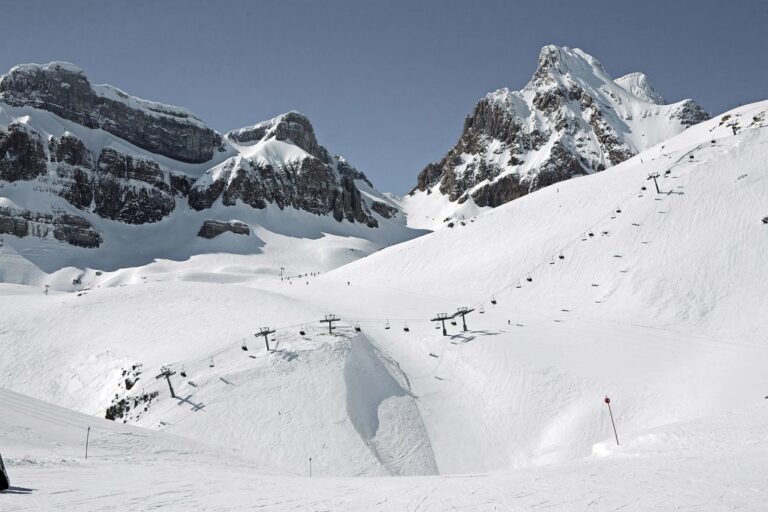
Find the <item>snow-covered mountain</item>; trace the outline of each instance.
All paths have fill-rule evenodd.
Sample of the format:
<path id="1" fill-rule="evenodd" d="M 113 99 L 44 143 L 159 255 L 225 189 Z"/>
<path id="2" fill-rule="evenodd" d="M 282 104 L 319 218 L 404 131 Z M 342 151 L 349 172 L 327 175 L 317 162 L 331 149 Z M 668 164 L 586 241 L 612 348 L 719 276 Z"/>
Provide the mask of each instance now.
<path id="1" fill-rule="evenodd" d="M 570 178 L 604 170 L 625 160 L 707 118 L 707 114 L 693 101 L 687 99 L 667 106 L 643 73 L 631 73 L 614 81 L 596 59 L 579 49 L 549 45 L 541 50 L 536 71 L 526 86 L 518 92 L 503 88 L 483 96 L 465 122 L 461 137 L 440 161 L 427 165 L 418 177 L 417 185 L 403 202 L 410 215 L 409 221 L 413 226 L 434 227 L 453 217 L 471 216 L 482 208 L 498 206 L 545 186 Z"/>
<path id="2" fill-rule="evenodd" d="M 698 125 L 605 171 L 540 190 L 461 223 L 383 250 L 319 276 L 281 280 L 221 254 L 99 273 L 81 272 L 78 293 L 44 292 L 41 283 L 55 283 L 68 269 L 44 275 L 32 286 L 0 284 L 0 308 L 5 314 L 0 335 L 0 386 L 75 410 L 128 423 L 126 427 L 94 421 L 92 458 L 84 465 L 75 439 L 87 423 L 81 416 L 53 410 L 12 393 L 0 392 L 0 429 L 11 444 L 3 451 L 12 472 L 50 504 L 111 503 L 99 489 L 117 485 L 156 504 L 190 464 L 211 464 L 211 474 L 197 473 L 194 485 L 246 500 L 241 482 L 221 476 L 263 471 L 273 473 L 263 480 L 277 502 L 288 492 L 308 508 L 350 509 L 362 502 L 383 510 L 413 509 L 425 502 L 438 511 L 457 501 L 480 511 L 502 503 L 532 507 L 555 495 L 566 511 L 598 503 L 612 509 L 633 502 L 638 510 L 717 502 L 729 509 L 760 510 L 768 496 L 758 481 L 768 470 L 768 447 L 764 433 L 768 329 L 763 319 L 768 278 L 766 229 L 768 102 L 739 108 Z M 0 268 L 21 268 L 26 252 L 0 247 Z M 61 429 L 39 427 L 37 443 L 23 424 L 31 415 L 63 424 Z M 446 337 L 431 319 L 470 306 L 465 332 L 460 317 L 446 320 Z M 603 397 L 609 393 L 621 443 L 618 447 Z M 158 375 L 163 364 L 176 372 L 171 378 L 177 399 Z M 404 475 L 403 479 L 364 481 L 334 477 Z M 329 313 L 341 318 L 332 332 L 321 321 Z M 134 488 L 162 471 L 164 483 Z M 199 503 L 203 498 L 184 486 L 184 498 Z M 270 352 L 258 331 L 269 325 Z M 110 485 L 122 468 L 133 476 Z M 211 461 L 209 444 L 218 447 L 220 461 Z M 310 456 L 315 479 L 305 483 Z M 723 495 L 723 488 L 758 487 Z M 68 486 L 58 480 L 67 472 L 75 482 Z M 198 448 L 168 434 L 198 441 Z M 658 174 L 659 194 L 648 174 Z M 163 431 L 144 434 L 131 426 Z M 510 487 L 522 492 L 501 499 Z M 77 499 L 59 489 L 77 489 Z M 703 475 L 692 484 L 692 470 Z"/>
<path id="3" fill-rule="evenodd" d="M 306 225 L 318 226 L 310 235 L 320 238 L 325 233 L 347 235 L 372 243 L 369 251 L 418 234 L 405 227 L 402 213 L 391 199 L 375 190 L 365 175 L 339 156 L 333 156 L 317 142 L 311 122 L 298 112 L 289 112 L 268 121 L 220 135 L 187 110 L 133 97 L 112 86 L 91 84 L 83 71 L 70 63 L 54 62 L 43 65 L 31 64 L 16 66 L 0 79 L 0 232 L 22 238 L 31 237 L 47 242 L 45 253 L 65 244 L 61 263 L 103 268 L 146 263 L 156 257 L 182 258 L 212 250 L 239 252 L 230 235 L 210 242 L 224 232 L 247 238 L 260 225 L 260 217 L 280 218 L 274 212 L 285 212 L 284 222 L 270 222 L 273 231 L 284 233 L 307 232 Z M 111 261 L 109 254 L 122 254 L 121 262 Z M 49 268 L 53 261 L 40 261 Z M 261 245 L 254 240 L 252 250 Z"/>

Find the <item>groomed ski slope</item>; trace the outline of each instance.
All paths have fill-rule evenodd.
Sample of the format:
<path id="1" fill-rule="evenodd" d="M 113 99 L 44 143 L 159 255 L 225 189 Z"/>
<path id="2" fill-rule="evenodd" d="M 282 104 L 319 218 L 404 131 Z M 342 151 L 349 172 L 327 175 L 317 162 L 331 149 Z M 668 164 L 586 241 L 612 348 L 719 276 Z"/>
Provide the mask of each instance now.
<path id="1" fill-rule="evenodd" d="M 101 425 L 105 422 L 2 392 L 3 411 L 26 404 L 78 418 L 77 435 L 56 427 L 33 427 L 69 455 L 49 462 L 21 428 L 30 421 L 21 412 L 0 417 L 0 427 L 12 442 L 2 450 L 15 484 L 35 491 L 0 496 L 18 510 L 41 508 L 90 510 L 127 504 L 140 511 L 162 505 L 180 510 L 215 509 L 444 510 L 448 509 L 663 510 L 696 506 L 706 510 L 761 510 L 768 498 L 767 330 L 763 317 L 768 295 L 768 228 L 760 220 L 766 216 L 768 131 L 763 127 L 767 102 L 746 106 L 702 124 L 605 172 L 552 186 L 450 228 L 386 249 L 321 276 L 284 280 L 246 268 L 212 266 L 212 256 L 85 276 L 82 295 L 13 284 L 0 286 L 0 306 L 8 315 L 0 335 L 0 387 L 100 417 L 120 387 L 122 368 L 142 363 L 142 375 L 132 392 L 159 392 L 159 397 L 133 423 L 155 430 L 145 442 L 162 444 L 173 434 L 220 450 L 214 459 L 205 448 L 140 455 L 152 447 L 103 444 L 120 457 L 79 460 L 84 422 Z M 428 319 L 461 306 L 474 306 L 465 334 L 449 323 L 447 338 Z M 188 372 L 188 378 L 173 377 L 180 400 L 170 399 L 166 382 L 154 379 L 163 364 Z M 266 355 L 262 339 L 252 336 L 264 325 L 276 329 L 274 351 Z M 617 447 L 603 398 L 610 395 L 621 445 Z M 332 336 L 318 321 L 331 312 L 343 319 Z M 646 177 L 658 171 L 661 195 Z M 313 479 L 307 479 L 309 457 L 313 457 Z M 287 268 L 293 276 L 313 269 Z"/>

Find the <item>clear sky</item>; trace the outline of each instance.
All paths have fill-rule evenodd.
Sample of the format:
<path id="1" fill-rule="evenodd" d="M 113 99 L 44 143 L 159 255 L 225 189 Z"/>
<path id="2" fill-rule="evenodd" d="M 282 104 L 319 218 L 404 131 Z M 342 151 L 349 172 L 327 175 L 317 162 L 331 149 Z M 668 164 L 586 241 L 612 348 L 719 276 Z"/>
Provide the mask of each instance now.
<path id="1" fill-rule="evenodd" d="M 134 95 L 190 108 L 212 127 L 222 132 L 263 120 L 289 110 L 299 110 L 311 119 L 321 143 L 367 173 L 378 189 L 402 194 L 414 185 L 417 173 L 429 162 L 440 158 L 457 139 L 465 117 L 483 94 L 500 87 L 522 88 L 535 69 L 538 52 L 545 43 L 579 47 L 596 57 L 614 78 L 631 71 L 644 71 L 668 102 L 692 97 L 711 113 L 718 113 L 740 104 L 768 98 L 768 2 L 740 0 L 529 1 L 307 0 L 248 1 L 154 0 L 70 0 L 66 1 L 0 0 L 0 73 L 19 63 L 67 60 L 82 66 L 94 83 L 111 83 Z"/>

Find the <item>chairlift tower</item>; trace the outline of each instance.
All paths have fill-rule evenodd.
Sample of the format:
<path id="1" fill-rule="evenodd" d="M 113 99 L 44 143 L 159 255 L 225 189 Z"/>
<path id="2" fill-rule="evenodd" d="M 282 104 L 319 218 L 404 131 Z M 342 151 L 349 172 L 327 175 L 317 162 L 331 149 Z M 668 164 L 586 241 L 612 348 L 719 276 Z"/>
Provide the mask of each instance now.
<path id="1" fill-rule="evenodd" d="M 170 378 L 173 375 L 177 372 L 171 371 L 168 367 L 163 366 L 159 375 L 156 376 L 156 379 L 165 378 L 169 386 L 170 392 L 172 398 L 176 398 L 176 397 Z"/>
<path id="2" fill-rule="evenodd" d="M 463 331 L 468 331 L 467 327 L 465 317 L 468 314 L 474 311 L 474 308 L 464 307 L 459 307 L 456 313 L 454 313 L 453 317 L 461 316 L 463 325 Z"/>
<path id="3" fill-rule="evenodd" d="M 661 194 L 658 184 L 657 179 L 660 176 L 659 173 L 653 173 L 649 174 L 648 179 L 653 179 L 657 193 L 657 194 Z"/>
<path id="4" fill-rule="evenodd" d="M 443 336 L 447 336 L 447 331 L 445 325 L 445 321 L 453 317 L 449 317 L 446 313 L 438 313 L 435 318 L 434 318 L 429 321 L 437 322 L 437 321 L 441 322 L 442 328 Z"/>
<path id="5" fill-rule="evenodd" d="M 275 330 L 271 330 L 269 327 L 261 327 L 259 332 L 253 335 L 257 337 L 260 336 L 264 336 L 265 341 L 266 349 L 268 352 L 270 351 L 269 342 L 268 336 L 276 332 Z"/>
<path id="6" fill-rule="evenodd" d="M 337 315 L 332 314 L 328 314 L 327 316 L 326 314 L 324 319 L 319 322 L 324 323 L 328 323 L 329 330 L 329 334 L 332 334 L 333 324 L 335 322 L 341 321 L 339 320 L 341 319 L 335 316 Z"/>

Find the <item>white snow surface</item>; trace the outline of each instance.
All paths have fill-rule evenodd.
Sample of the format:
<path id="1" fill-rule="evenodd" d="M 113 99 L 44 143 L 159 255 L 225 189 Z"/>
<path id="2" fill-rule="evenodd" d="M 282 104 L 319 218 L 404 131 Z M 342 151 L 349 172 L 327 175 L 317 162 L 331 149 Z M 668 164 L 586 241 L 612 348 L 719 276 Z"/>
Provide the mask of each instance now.
<path id="1" fill-rule="evenodd" d="M 275 256 L 212 254 L 103 272 L 65 268 L 50 274 L 25 258 L 25 247 L 5 236 L 0 268 L 26 275 L 29 284 L 0 284 L 0 388 L 0 444 L 15 490 L 0 496 L 1 510 L 169 509 L 174 510 L 527 510 L 763 510 L 768 502 L 768 401 L 768 325 L 763 319 L 768 297 L 768 239 L 766 232 L 768 101 L 742 107 L 696 126 L 604 172 L 549 187 L 445 229 L 382 250 L 347 264 L 337 256 L 319 276 L 297 277 L 318 267 L 327 248 L 295 235 L 262 235 Z M 114 395 L 131 397 L 157 391 L 147 410 L 132 409 L 126 424 L 101 420 Z M 448 337 L 430 319 L 463 305 L 476 308 L 467 316 L 468 332 L 447 321 Z M 141 364 L 139 380 L 126 392 L 122 370 Z M 154 378 L 168 364 L 178 398 L 171 399 L 166 381 Z M 298 252 L 285 280 L 278 278 L 280 260 Z M 83 445 L 86 426 L 91 425 L 92 450 L 84 461 Z M 274 329 L 268 353 L 258 330 L 266 325 Z M 342 318 L 331 335 L 322 319 L 329 313 Z M 604 396 L 609 394 L 620 445 L 616 443 Z M 646 177 L 657 171 L 661 194 Z M 82 284 L 73 292 L 71 276 L 80 276 Z"/>

